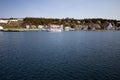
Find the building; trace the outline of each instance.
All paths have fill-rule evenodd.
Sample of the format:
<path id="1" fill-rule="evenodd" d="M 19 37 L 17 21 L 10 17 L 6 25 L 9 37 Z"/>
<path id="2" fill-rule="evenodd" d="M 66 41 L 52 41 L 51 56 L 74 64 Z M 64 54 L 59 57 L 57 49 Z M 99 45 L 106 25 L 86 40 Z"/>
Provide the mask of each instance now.
<path id="1" fill-rule="evenodd" d="M 26 28 L 29 29 L 31 27 L 28 25 L 26 25 Z"/>
<path id="2" fill-rule="evenodd" d="M 43 25 L 39 25 L 38 28 L 39 29 L 43 29 L 44 26 Z"/>
<path id="3" fill-rule="evenodd" d="M 7 24 L 9 20 L 0 20 L 0 24 L 1 23 Z"/>
<path id="4" fill-rule="evenodd" d="M 63 25 L 50 25 L 47 27 L 47 31 L 50 32 L 59 32 L 63 31 Z"/>
<path id="5" fill-rule="evenodd" d="M 3 28 L 4 27 L 0 26 L 0 30 L 3 30 Z"/>
<path id="6" fill-rule="evenodd" d="M 68 25 L 66 28 L 65 26 L 65 31 L 70 31 L 71 29 Z"/>
<path id="7" fill-rule="evenodd" d="M 114 28 L 110 22 L 107 28 L 107 30 L 114 30 Z"/>
<path id="8" fill-rule="evenodd" d="M 29 26 L 33 29 L 38 28 L 34 25 Z"/>
<path id="9" fill-rule="evenodd" d="M 2 19 L 1 18 L 0 23 L 8 24 L 12 22 L 18 22 L 18 19 Z"/>

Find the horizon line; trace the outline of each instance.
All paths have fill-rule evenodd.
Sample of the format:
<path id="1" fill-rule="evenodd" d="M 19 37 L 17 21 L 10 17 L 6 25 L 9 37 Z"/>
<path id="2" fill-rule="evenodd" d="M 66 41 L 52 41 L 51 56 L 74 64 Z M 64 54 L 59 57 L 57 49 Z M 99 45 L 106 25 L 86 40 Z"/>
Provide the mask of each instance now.
<path id="1" fill-rule="evenodd" d="M 30 16 L 28 17 L 27 15 L 26 17 L 0 17 L 1 20 L 1 18 L 5 19 L 3 18 L 7 19 L 8 18 L 8 19 L 13 18 L 46 18 L 50 19 L 48 18 L 57 19 L 67 19 L 65 18 L 74 19 L 81 19 L 79 20 L 84 19 L 102 19 L 115 20 L 120 20 L 120 19 L 108 18 L 97 17 L 85 18 L 80 18 L 68 17 L 61 17 L 63 18 L 57 17 L 38 17 Z"/>

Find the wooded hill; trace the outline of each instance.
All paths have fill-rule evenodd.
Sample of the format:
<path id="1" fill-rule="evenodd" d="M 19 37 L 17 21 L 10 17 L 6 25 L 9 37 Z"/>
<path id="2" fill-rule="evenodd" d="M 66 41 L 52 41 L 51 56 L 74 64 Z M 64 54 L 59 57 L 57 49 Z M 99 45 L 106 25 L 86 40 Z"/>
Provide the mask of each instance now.
<path id="1" fill-rule="evenodd" d="M 8 28 L 25 28 L 26 24 L 27 25 L 33 26 L 32 25 L 36 26 L 37 29 L 39 25 L 45 26 L 54 25 L 63 25 L 63 27 L 67 27 L 65 26 L 73 28 L 76 30 L 85 30 L 83 29 L 91 30 L 96 29 L 94 30 L 98 29 L 96 30 L 102 30 L 107 29 L 107 28 L 109 25 L 110 24 L 114 27 L 111 29 L 118 29 L 116 30 L 120 29 L 120 21 L 116 20 L 108 19 L 97 18 L 93 18 L 89 19 L 90 18 L 86 19 L 82 19 L 66 18 L 61 19 L 55 18 L 37 18 L 31 17 L 27 17 L 22 20 L 18 20 L 17 22 L 9 22 L 6 24 L 0 24 L 2 26 Z M 18 18 L 11 18 L 8 20 L 16 19 Z"/>
<path id="2" fill-rule="evenodd" d="M 67 18 L 62 19 L 54 18 L 36 18 L 28 17 L 23 19 L 25 25 L 26 24 L 39 26 L 37 25 L 52 25 L 50 24 L 59 25 L 63 25 L 64 27 L 68 26 L 72 28 L 74 28 L 78 30 L 82 30 L 81 29 L 86 27 L 84 26 L 88 26 L 88 29 L 93 29 L 93 28 L 101 30 L 102 29 L 107 29 L 107 27 L 109 24 L 110 22 L 114 28 L 115 29 L 117 29 L 120 25 L 118 22 L 120 21 L 108 19 L 97 18 L 87 19 L 81 19 Z"/>

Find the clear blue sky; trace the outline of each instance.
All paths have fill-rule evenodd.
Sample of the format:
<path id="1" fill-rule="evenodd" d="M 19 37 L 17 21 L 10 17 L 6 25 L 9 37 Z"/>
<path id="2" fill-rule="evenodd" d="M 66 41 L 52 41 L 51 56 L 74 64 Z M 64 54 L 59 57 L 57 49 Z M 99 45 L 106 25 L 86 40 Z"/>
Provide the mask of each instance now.
<path id="1" fill-rule="evenodd" d="M 16 18 L 31 17 L 44 17 L 51 18 L 49 17 L 56 18 L 66 18 L 66 17 L 82 19 L 85 18 L 100 18 L 115 19 L 119 19 L 120 21 L 120 0 L 0 0 L 0 17 L 3 18 L 18 17 Z"/>

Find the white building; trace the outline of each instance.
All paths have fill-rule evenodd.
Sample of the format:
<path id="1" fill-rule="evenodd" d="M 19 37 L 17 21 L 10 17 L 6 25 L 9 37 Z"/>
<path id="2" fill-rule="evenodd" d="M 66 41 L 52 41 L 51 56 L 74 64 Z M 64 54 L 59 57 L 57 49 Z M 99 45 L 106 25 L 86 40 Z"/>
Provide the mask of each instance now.
<path id="1" fill-rule="evenodd" d="M 19 20 L 15 19 L 13 20 L 0 20 L 0 23 L 8 24 L 6 23 L 10 22 L 17 22 Z"/>
<path id="2" fill-rule="evenodd" d="M 8 20 L 0 20 L 0 23 L 3 23 L 7 24 L 8 22 Z"/>
<path id="3" fill-rule="evenodd" d="M 37 27 L 34 25 L 29 26 L 34 29 Z"/>
<path id="4" fill-rule="evenodd" d="M 70 31 L 71 28 L 69 27 L 65 27 L 65 31 Z"/>
<path id="5" fill-rule="evenodd" d="M 52 25 L 48 26 L 48 27 L 47 31 L 50 32 L 59 32 L 63 31 L 63 25 Z"/>
<path id="6" fill-rule="evenodd" d="M 110 22 L 107 28 L 107 30 L 113 30 L 114 28 Z"/>
<path id="7" fill-rule="evenodd" d="M 12 22 L 17 22 L 19 20 L 8 20 Z"/>
<path id="8" fill-rule="evenodd" d="M 0 30 L 3 30 L 3 28 L 4 27 L 0 26 Z"/>
<path id="9" fill-rule="evenodd" d="M 29 29 L 31 27 L 28 25 L 26 25 L 26 28 Z"/>
<path id="10" fill-rule="evenodd" d="M 45 26 L 42 25 L 39 25 L 38 28 L 41 29 Z"/>
<path id="11" fill-rule="evenodd" d="M 74 31 L 76 29 L 69 27 L 71 26 L 67 26 L 66 28 L 65 26 L 65 31 Z"/>

